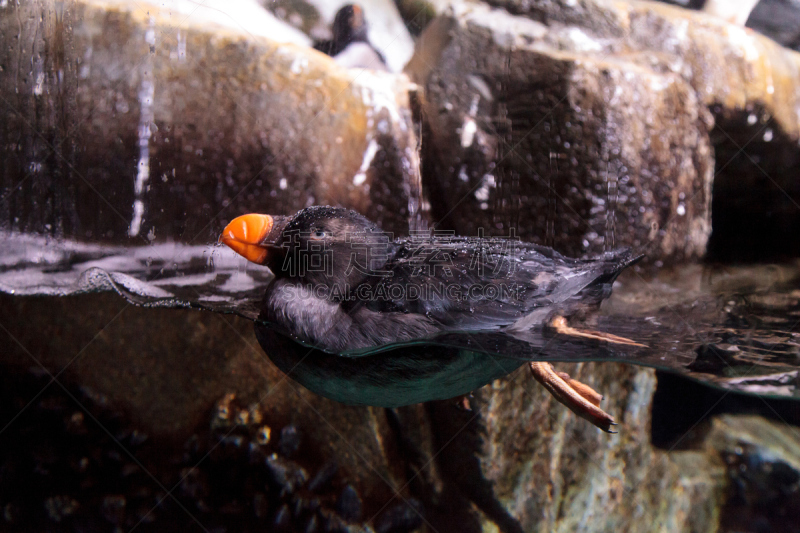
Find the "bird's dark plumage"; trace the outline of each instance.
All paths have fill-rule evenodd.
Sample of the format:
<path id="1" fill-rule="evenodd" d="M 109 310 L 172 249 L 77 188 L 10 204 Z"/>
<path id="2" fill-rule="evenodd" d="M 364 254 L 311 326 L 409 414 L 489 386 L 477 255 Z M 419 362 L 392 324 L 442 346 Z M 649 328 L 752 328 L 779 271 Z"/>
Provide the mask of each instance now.
<path id="1" fill-rule="evenodd" d="M 252 214 L 237 217 L 225 229 L 219 240 L 249 260 L 269 267 L 276 276 L 266 289 L 256 336 L 273 362 L 310 390 L 344 403 L 394 407 L 465 394 L 516 369 L 527 360 L 534 378 L 572 411 L 609 433 L 615 419 L 599 407 L 602 395 L 539 359 L 546 348 L 549 355 L 575 351 L 575 345 L 645 347 L 632 340 L 609 333 L 572 328 L 565 318 L 597 306 L 608 296 L 617 274 L 639 258 L 624 250 L 585 260 L 567 258 L 549 248 L 519 241 L 460 237 L 424 234 L 398 240 L 355 211 L 330 207 L 309 207 L 290 217 Z"/>
<path id="2" fill-rule="evenodd" d="M 332 26 L 332 39 L 322 40 L 314 42 L 314 48 L 332 57 L 347 67 L 364 67 L 376 70 L 385 70 L 385 58 L 370 42 L 368 36 L 368 25 L 365 19 L 363 10 L 359 5 L 347 4 L 336 13 Z"/>
<path id="3" fill-rule="evenodd" d="M 569 316 L 582 309 L 595 307 L 610 294 L 611 284 L 622 270 L 637 259 L 628 250 L 619 251 L 584 260 L 567 258 L 547 247 L 519 241 L 426 235 L 396 240 L 357 212 L 339 208 L 310 206 L 290 218 L 278 219 L 260 245 L 269 250 L 263 263 L 269 266 L 277 277 L 266 290 L 262 313 L 263 319 L 304 344 L 332 353 L 351 352 L 389 344 L 425 339 L 446 332 L 524 331 L 543 326 L 553 316 Z"/>

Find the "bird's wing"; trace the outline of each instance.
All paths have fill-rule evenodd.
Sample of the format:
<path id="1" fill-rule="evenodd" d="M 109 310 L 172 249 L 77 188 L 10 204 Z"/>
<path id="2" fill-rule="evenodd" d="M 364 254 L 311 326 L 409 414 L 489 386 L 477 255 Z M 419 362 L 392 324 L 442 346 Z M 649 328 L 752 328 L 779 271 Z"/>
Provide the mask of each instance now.
<path id="1" fill-rule="evenodd" d="M 399 251 L 386 268 L 392 274 L 371 280 L 372 296 L 361 304 L 376 312 L 394 312 L 423 315 L 433 320 L 446 330 L 481 330 L 494 329 L 510 325 L 529 315 L 533 318 L 559 310 L 566 312 L 576 305 L 596 305 L 609 294 L 611 284 L 621 270 L 630 263 L 632 255 L 627 251 L 613 252 L 593 259 L 577 260 L 567 258 L 548 248 L 528 243 L 518 243 L 512 252 L 495 246 L 481 251 L 472 239 L 462 239 L 444 244 L 439 243 L 430 251 L 420 254 L 406 248 Z"/>

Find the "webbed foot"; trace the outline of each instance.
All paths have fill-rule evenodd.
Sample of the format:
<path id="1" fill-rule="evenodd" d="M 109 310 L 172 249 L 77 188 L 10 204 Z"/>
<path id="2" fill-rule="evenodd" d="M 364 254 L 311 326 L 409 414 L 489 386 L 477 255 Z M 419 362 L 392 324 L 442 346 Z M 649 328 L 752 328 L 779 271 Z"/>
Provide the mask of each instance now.
<path id="1" fill-rule="evenodd" d="M 609 433 L 617 433 L 611 430 L 611 426 L 616 425 L 614 418 L 598 407 L 603 397 L 589 386 L 571 378 L 568 374 L 555 371 L 550 363 L 544 362 L 529 362 L 533 377 L 544 386 L 557 400 L 579 416 L 587 420 L 599 428 Z"/>
<path id="2" fill-rule="evenodd" d="M 556 332 L 567 335 L 591 339 L 604 341 L 615 344 L 621 344 L 630 346 L 647 347 L 646 345 L 639 343 L 627 338 L 608 333 L 590 330 L 582 330 L 569 326 L 565 317 L 561 316 L 556 316 L 551 320 L 550 325 Z"/>

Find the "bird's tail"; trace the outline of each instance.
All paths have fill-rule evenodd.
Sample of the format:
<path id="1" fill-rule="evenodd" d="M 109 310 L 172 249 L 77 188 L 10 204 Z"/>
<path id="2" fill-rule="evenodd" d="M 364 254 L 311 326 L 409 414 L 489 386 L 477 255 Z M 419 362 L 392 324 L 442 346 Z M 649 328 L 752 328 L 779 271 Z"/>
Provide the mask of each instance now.
<path id="1" fill-rule="evenodd" d="M 585 305 L 599 305 L 602 301 L 610 296 L 613 283 L 624 269 L 640 261 L 645 255 L 635 253 L 630 249 L 620 249 L 607 253 L 587 261 L 597 265 L 597 276 L 578 293 L 570 299 Z"/>

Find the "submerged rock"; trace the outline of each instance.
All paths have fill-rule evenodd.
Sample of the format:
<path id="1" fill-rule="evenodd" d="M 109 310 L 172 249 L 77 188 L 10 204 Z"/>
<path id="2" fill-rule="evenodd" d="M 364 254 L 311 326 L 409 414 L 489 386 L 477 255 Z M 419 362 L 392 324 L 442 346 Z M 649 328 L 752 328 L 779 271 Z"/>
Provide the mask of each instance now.
<path id="1" fill-rule="evenodd" d="M 301 442 L 301 437 L 296 427 L 291 425 L 284 427 L 281 431 L 280 437 L 278 444 L 279 449 L 284 456 L 291 457 L 296 453 L 300 446 Z"/>
<path id="2" fill-rule="evenodd" d="M 714 532 L 730 516 L 762 516 L 759 505 L 791 513 L 796 507 L 796 472 L 800 459 L 793 438 L 797 429 L 738 415 L 708 420 L 702 403 L 692 411 L 679 402 L 694 402 L 685 382 L 674 385 L 654 416 L 655 370 L 614 363 L 560 364 L 560 369 L 606 395 L 602 406 L 620 422 L 619 435 L 604 434 L 560 405 L 529 376 L 526 368 L 473 393 L 468 412 L 455 400 L 389 410 L 347 406 L 313 395 L 287 379 L 257 350 L 250 321 L 204 312 L 132 308 L 116 295 L 104 294 L 53 299 L 0 296 L 0 324 L 4 325 L 2 420 L 9 421 L 51 378 L 40 368 L 32 386 L 22 386 L 38 360 L 75 396 L 59 396 L 61 388 L 54 384 L 0 436 L 0 486 L 12 486 L 21 478 L 32 495 L 23 502 L 0 491 L 6 521 L 25 527 L 34 504 L 44 520 L 98 519 L 102 523 L 185 524 L 192 520 L 145 473 L 166 472 L 165 485 L 203 520 L 253 520 L 291 532 L 311 526 L 339 531 L 362 529 L 349 520 L 365 520 L 377 531 L 407 531 L 425 523 L 439 530 L 486 531 L 573 530 L 580 526 L 589 531 L 682 529 Z M 291 460 L 283 455 L 280 436 L 264 439 L 262 433 L 269 428 L 295 428 L 304 438 Z M 42 493 L 58 479 L 80 479 L 81 491 Z M 675 410 L 686 415 L 685 426 L 674 426 Z M 760 398 L 750 398 L 750 406 L 764 403 Z M 786 524 L 775 514 L 770 524 Z"/>
<path id="3" fill-rule="evenodd" d="M 336 505 L 336 510 L 339 516 L 346 520 L 348 522 L 356 522 L 361 519 L 362 513 L 362 502 L 357 492 L 351 485 L 347 485 L 342 491 L 337 500 Z"/>
<path id="4" fill-rule="evenodd" d="M 138 434 L 147 434 L 148 439 L 119 439 L 124 446 L 167 446 L 187 442 L 179 453 L 186 456 L 187 468 L 195 466 L 205 455 L 220 464 L 231 463 L 246 471 L 257 469 L 275 492 L 295 493 L 313 481 L 316 494 L 331 493 L 330 509 L 343 486 L 339 480 L 346 477 L 363 500 L 364 517 L 369 518 L 390 501 L 402 487 L 402 468 L 394 452 L 392 432 L 380 408 L 345 406 L 317 396 L 294 383 L 270 363 L 254 339 L 252 322 L 227 315 L 131 307 L 115 294 L 102 294 L 58 299 L 1 297 L 0 323 L 8 328 L 0 333 L 7 349 L 0 351 L 0 363 L 8 375 L 24 374 L 34 366 L 47 382 L 51 377 L 39 367 L 37 361 L 54 374 L 65 369 L 59 380 L 82 387 L 91 401 L 128 413 Z M 67 434 L 83 439 L 93 420 L 71 403 L 65 405 L 51 402 L 47 406 Z M 282 453 L 279 436 L 264 439 L 265 430 L 295 425 L 304 438 L 292 458 L 303 470 L 282 455 L 270 459 L 272 452 Z M 184 490 L 200 495 L 206 488 L 199 473 L 187 479 Z M 337 466 L 315 481 L 313 475 L 334 459 Z M 192 434 L 206 434 L 212 431 L 212 445 Z M 15 437 L 13 425 L 0 439 Z M 242 423 L 247 412 L 248 424 Z"/>
<path id="5" fill-rule="evenodd" d="M 418 500 L 412 498 L 404 502 L 394 505 L 386 510 L 375 522 L 375 529 L 376 533 L 400 533 L 413 531 L 422 526 L 424 521 L 424 511 L 421 504 Z"/>
<path id="6" fill-rule="evenodd" d="M 586 363 L 562 368 L 574 378 L 590 384 L 605 395 L 604 408 L 615 414 L 620 424 L 620 434 L 610 436 L 594 431 L 564 410 L 540 388 L 534 385 L 527 371 L 520 371 L 510 380 L 476 391 L 473 407 L 481 414 L 459 435 L 454 434 L 463 421 L 449 424 L 438 436 L 443 444 L 453 437 L 439 460 L 446 476 L 456 476 L 459 485 L 482 512 L 484 528 L 494 521 L 502 530 L 525 531 L 624 530 L 715 531 L 723 495 L 720 464 L 698 452 L 667 453 L 653 448 L 650 443 L 650 402 L 656 383 L 653 371 L 619 365 Z M 450 406 L 437 404 L 432 414 L 435 425 L 441 426 L 454 415 Z"/>
<path id="7" fill-rule="evenodd" d="M 720 453 L 726 465 L 729 485 L 729 500 L 722 514 L 723 524 L 733 530 L 768 531 L 789 531 L 797 526 L 792 519 L 800 514 L 800 429 L 781 421 L 769 421 L 757 416 L 739 416 L 723 415 L 713 421 L 706 442 L 708 447 Z"/>

